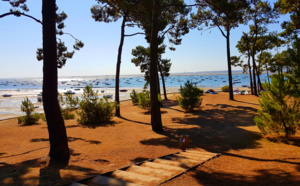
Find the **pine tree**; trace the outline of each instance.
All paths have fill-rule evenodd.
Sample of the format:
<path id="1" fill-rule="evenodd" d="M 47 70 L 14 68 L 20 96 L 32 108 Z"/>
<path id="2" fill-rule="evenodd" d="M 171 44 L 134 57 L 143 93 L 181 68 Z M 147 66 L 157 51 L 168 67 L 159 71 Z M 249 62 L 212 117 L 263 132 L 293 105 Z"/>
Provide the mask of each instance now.
<path id="1" fill-rule="evenodd" d="M 274 133 L 279 134 L 284 132 L 287 139 L 289 136 L 296 133 L 296 129 L 300 127 L 300 100 L 290 95 L 292 87 L 290 81 L 283 76 L 285 75 L 280 74 L 276 74 L 272 76 L 270 86 L 268 83 L 264 83 L 264 88 L 266 88 L 266 91 L 262 93 L 262 96 L 259 102 L 262 110 L 258 110 L 259 115 L 254 118 L 256 124 L 263 134 L 270 134 Z"/>

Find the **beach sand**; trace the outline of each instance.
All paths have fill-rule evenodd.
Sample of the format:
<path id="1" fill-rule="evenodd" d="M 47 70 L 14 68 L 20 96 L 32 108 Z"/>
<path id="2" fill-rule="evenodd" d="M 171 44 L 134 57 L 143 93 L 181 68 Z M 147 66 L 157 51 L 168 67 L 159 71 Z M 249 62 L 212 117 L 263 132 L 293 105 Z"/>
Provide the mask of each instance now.
<path id="1" fill-rule="evenodd" d="M 223 154 L 221 156 L 208 162 L 189 172 L 164 184 L 169 186 L 180 185 L 300 185 L 300 137 L 299 133 L 290 141 L 276 141 L 276 138 L 268 137 L 263 137 L 253 121 L 259 107 L 258 98 L 251 95 L 235 95 L 236 101 L 229 101 L 228 93 L 221 93 L 217 94 L 205 94 L 200 108 L 191 113 L 185 113 L 178 105 L 175 94 L 168 94 L 169 100 L 163 100 L 162 117 L 164 132 L 160 134 L 153 132 L 151 128 L 149 111 L 140 109 L 132 105 L 131 101 L 121 101 L 121 112 L 122 118 L 113 117 L 114 126 L 100 127 L 94 129 L 84 128 L 77 124 L 76 120 L 69 120 L 65 121 L 71 154 L 69 165 L 64 169 L 54 172 L 49 171 L 46 167 L 48 162 L 49 144 L 47 126 L 42 120 L 37 125 L 27 126 L 19 126 L 16 119 L 0 121 L 0 185 L 60 185 L 134 164 L 141 161 L 181 151 L 179 147 L 179 137 L 183 134 L 188 134 L 191 140 L 190 149 L 200 151 L 206 151 Z"/>
<path id="2" fill-rule="evenodd" d="M 13 96 L 11 97 L 0 97 L 0 121 L 4 120 L 18 117 L 25 114 L 20 110 L 21 102 L 27 97 L 30 99 L 34 106 L 36 106 L 35 112 L 43 113 L 44 111 L 42 102 L 37 102 L 38 94 L 42 91 L 37 89 L 33 90 L 24 90 L 20 89 L 22 90 L 10 90 L 0 91 L 0 95 L 7 94 L 9 94 Z M 98 96 L 102 97 L 106 95 L 113 95 L 113 99 L 109 99 L 109 101 L 114 101 L 115 99 L 114 94 L 115 96 L 115 89 L 113 88 L 108 89 L 98 88 L 94 88 L 94 90 L 98 91 Z M 119 93 L 120 97 L 120 101 L 130 100 L 130 93 L 132 92 L 133 88 L 127 88 L 128 92 L 121 92 Z M 167 94 L 173 93 L 177 93 L 179 92 L 179 88 L 168 88 L 167 90 Z M 79 98 L 81 97 L 83 93 L 83 89 L 79 90 L 81 91 L 73 91 L 75 92 L 74 96 L 78 96 Z M 213 90 L 218 91 L 216 92 L 221 92 L 221 88 L 213 88 Z M 138 92 L 142 92 L 144 90 L 140 88 L 136 88 L 138 89 L 134 89 Z M 248 88 L 240 87 L 237 89 L 242 90 L 248 90 Z M 59 90 L 59 93 L 63 94 L 66 90 Z M 209 88 L 202 87 L 198 87 L 204 90 L 206 90 Z M 163 93 L 163 89 L 161 89 L 161 93 Z M 100 91 L 104 90 L 104 92 Z M 163 99 L 163 94 L 162 97 Z"/>

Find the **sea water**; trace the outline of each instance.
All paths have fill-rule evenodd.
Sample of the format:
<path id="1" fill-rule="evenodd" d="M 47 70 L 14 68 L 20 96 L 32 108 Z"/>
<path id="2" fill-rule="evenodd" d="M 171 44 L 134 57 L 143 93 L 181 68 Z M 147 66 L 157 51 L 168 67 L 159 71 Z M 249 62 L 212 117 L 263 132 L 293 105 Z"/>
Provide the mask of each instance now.
<path id="1" fill-rule="evenodd" d="M 42 86 L 43 82 L 42 78 L 11 78 L 9 79 L 0 79 L 0 114 L 13 113 L 18 114 L 22 114 L 20 110 L 21 101 L 27 96 L 34 104 L 37 104 L 37 95 L 42 92 Z M 92 85 L 95 89 L 99 90 L 99 93 L 104 92 L 104 94 L 100 94 L 100 98 L 107 94 L 114 95 L 115 81 L 115 76 L 91 76 L 87 77 L 79 76 L 73 76 L 71 77 L 62 77 L 58 79 L 58 92 L 62 93 L 68 90 L 71 90 L 79 94 L 83 94 L 83 88 L 88 85 Z M 228 84 L 228 74 L 221 74 L 211 73 L 209 74 L 175 74 L 165 78 L 165 84 L 167 89 L 177 90 L 188 81 L 192 82 L 195 85 L 203 89 L 214 88 L 220 88 Z M 120 76 L 120 89 L 143 89 L 145 82 L 143 75 L 135 75 L 129 76 Z M 233 83 L 233 87 L 236 88 L 250 85 L 249 75 L 240 73 L 232 75 Z M 120 94 L 120 100 L 128 99 L 130 92 Z M 267 75 L 263 73 L 260 77 L 262 82 L 267 81 Z M 4 94 L 10 94 L 13 96 L 8 99 L 1 96 Z M 160 85 L 162 89 L 162 82 L 160 77 Z M 39 105 L 40 112 L 43 106 Z"/>

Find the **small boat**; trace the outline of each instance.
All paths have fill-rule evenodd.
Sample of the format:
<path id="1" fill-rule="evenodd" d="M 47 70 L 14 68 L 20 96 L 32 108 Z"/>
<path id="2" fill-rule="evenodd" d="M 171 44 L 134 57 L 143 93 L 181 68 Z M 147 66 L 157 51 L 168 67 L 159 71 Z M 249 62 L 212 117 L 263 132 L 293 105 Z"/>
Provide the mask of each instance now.
<path id="1" fill-rule="evenodd" d="M 120 92 L 127 92 L 129 90 L 125 89 L 121 89 Z"/>
<path id="2" fill-rule="evenodd" d="M 70 90 L 67 91 L 63 93 L 66 95 L 73 94 L 74 94 L 76 93 Z"/>
<path id="3" fill-rule="evenodd" d="M 5 97 L 11 97 L 13 95 L 7 94 L 5 94 L 1 96 Z"/>
<path id="4" fill-rule="evenodd" d="M 73 90 L 78 91 L 80 90 L 80 88 L 76 88 Z"/>

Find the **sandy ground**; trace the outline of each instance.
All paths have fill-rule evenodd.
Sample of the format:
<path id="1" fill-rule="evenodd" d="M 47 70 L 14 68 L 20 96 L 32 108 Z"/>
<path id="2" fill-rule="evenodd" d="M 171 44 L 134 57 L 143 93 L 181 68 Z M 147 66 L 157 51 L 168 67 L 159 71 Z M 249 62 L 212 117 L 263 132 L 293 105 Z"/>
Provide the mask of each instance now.
<path id="1" fill-rule="evenodd" d="M 49 146 L 47 126 L 44 122 L 30 126 L 18 126 L 17 119 L 12 119 L 0 121 L 0 185 L 60 185 L 130 165 L 143 160 L 154 158 L 180 151 L 179 146 L 179 135 L 188 134 L 191 141 L 190 148 L 194 150 L 214 152 L 223 155 L 210 161 L 190 172 L 164 184 L 166 185 L 300 185 L 300 137 L 299 133 L 290 141 L 281 140 L 271 137 L 263 137 L 253 122 L 253 118 L 257 113 L 259 106 L 257 97 L 249 95 L 235 95 L 236 101 L 229 101 L 227 92 L 214 95 L 210 94 L 204 94 L 202 106 L 193 113 L 185 113 L 178 105 L 175 98 L 175 94 L 168 94 L 169 100 L 163 100 L 162 117 L 164 132 L 160 134 L 151 131 L 150 114 L 147 110 L 140 109 L 132 105 L 131 101 L 121 101 L 121 112 L 122 118 L 113 117 L 114 126 L 100 127 L 94 129 L 84 128 L 77 124 L 76 120 L 65 120 L 71 153 L 69 165 L 64 169 L 54 171 L 47 169 Z"/>

